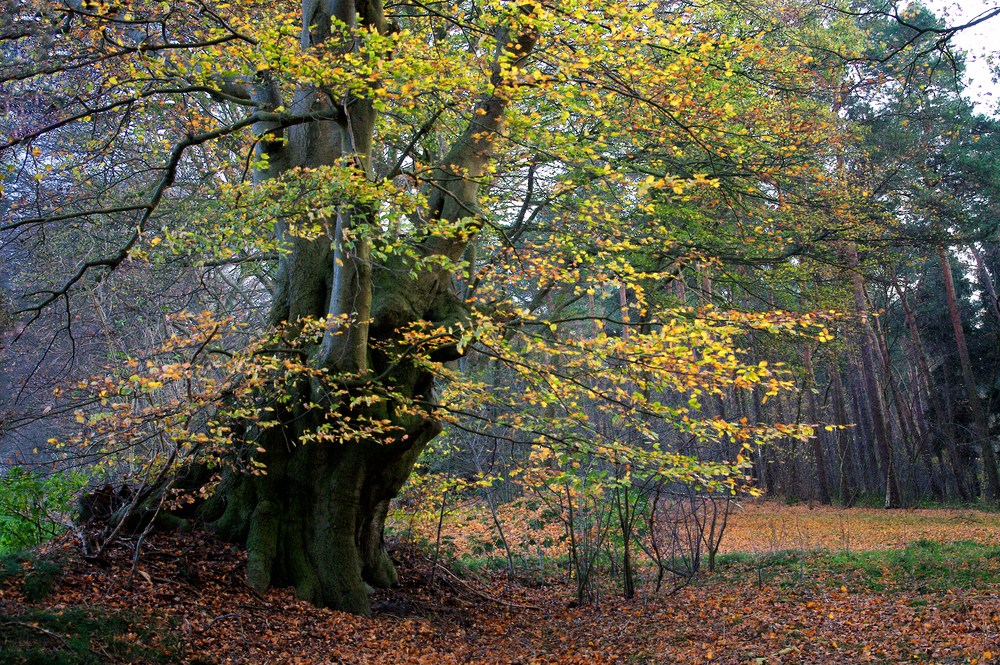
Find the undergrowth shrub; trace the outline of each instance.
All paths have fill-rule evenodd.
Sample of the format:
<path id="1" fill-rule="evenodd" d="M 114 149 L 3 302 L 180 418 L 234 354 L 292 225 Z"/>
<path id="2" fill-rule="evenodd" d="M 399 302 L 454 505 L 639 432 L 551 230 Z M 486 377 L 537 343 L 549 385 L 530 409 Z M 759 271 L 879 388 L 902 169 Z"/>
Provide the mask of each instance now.
<path id="1" fill-rule="evenodd" d="M 87 475 L 80 471 L 68 471 L 45 475 L 17 466 L 8 470 L 0 479 L 0 554 L 29 549 L 59 534 L 65 529 L 79 493 L 88 485 Z"/>

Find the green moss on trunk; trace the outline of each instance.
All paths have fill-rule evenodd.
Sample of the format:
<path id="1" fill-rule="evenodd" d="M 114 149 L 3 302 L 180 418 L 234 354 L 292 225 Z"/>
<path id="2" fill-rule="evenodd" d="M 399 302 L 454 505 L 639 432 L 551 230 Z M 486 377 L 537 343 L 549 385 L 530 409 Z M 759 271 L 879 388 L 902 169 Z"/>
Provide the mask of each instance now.
<path id="1" fill-rule="evenodd" d="M 423 421 L 408 424 L 411 434 L 402 442 L 311 443 L 289 449 L 286 442 L 301 436 L 290 427 L 279 435 L 270 430 L 259 442 L 266 451 L 259 457 L 266 462 L 264 475 L 231 476 L 224 481 L 225 510 L 215 523 L 220 536 L 245 544 L 248 550 L 247 582 L 260 592 L 273 585 L 294 586 L 298 596 L 315 604 L 357 613 L 368 613 L 370 586 L 387 587 L 398 584 L 398 577 L 382 538 L 390 500 L 398 493 L 426 442 L 439 431 L 439 426 Z"/>

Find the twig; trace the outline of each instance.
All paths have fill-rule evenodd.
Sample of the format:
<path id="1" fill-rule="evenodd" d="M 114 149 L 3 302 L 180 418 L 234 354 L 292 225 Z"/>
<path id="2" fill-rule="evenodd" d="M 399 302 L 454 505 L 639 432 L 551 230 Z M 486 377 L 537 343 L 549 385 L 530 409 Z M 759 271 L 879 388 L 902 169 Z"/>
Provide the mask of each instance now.
<path id="1" fill-rule="evenodd" d="M 212 625 L 214 622 L 225 619 L 229 618 L 234 617 L 240 618 L 242 620 L 239 614 L 235 612 L 230 612 L 214 617 L 208 621 L 208 625 Z"/>
<path id="2" fill-rule="evenodd" d="M 172 479 L 166 483 L 160 496 L 159 502 L 148 523 L 136 542 L 132 564 L 128 579 L 125 585 L 125 589 L 130 591 L 139 561 L 141 549 L 143 542 L 149 533 L 153 530 L 157 517 L 162 509 L 167 495 L 172 484 Z M 168 460 L 168 467 L 170 463 Z"/>
<path id="3" fill-rule="evenodd" d="M 151 520 L 137 540 L 133 556 L 132 564 L 129 575 L 125 585 L 125 589 L 131 591 L 132 589 L 134 577 L 138 566 L 141 548 L 144 540 L 151 531 L 153 527 L 155 518 Z"/>
<path id="4" fill-rule="evenodd" d="M 444 573 L 471 593 L 485 600 L 490 601 L 503 606 L 520 609 L 527 609 L 539 611 L 543 611 L 543 608 L 535 605 L 511 603 L 482 592 L 473 587 L 460 578 L 447 568 L 440 564 L 436 564 L 436 568 L 440 569 Z"/>
<path id="5" fill-rule="evenodd" d="M 266 608 L 270 608 L 274 606 L 267 601 L 267 600 L 258 590 L 253 587 L 244 579 L 240 579 L 239 582 L 241 585 L 251 592 L 252 595 L 265 604 Z"/>
<path id="6" fill-rule="evenodd" d="M 34 630 L 56 639 L 63 643 L 64 645 L 69 646 L 69 643 L 66 637 L 57 633 L 33 624 L 9 619 L 0 619 L 0 622 L 11 625 L 14 625 Z"/>

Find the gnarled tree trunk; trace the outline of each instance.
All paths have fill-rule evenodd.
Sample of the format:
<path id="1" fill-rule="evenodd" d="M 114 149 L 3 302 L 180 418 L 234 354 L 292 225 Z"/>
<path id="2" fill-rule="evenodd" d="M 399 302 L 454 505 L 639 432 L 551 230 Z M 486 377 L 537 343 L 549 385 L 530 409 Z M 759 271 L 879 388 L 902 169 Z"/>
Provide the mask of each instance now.
<path id="1" fill-rule="evenodd" d="M 225 502 L 216 506 L 215 523 L 222 538 L 245 543 L 248 549 L 248 582 L 260 591 L 272 585 L 293 585 L 300 597 L 314 603 L 356 612 L 367 612 L 369 586 L 387 587 L 396 584 L 396 573 L 383 545 L 383 530 L 389 502 L 403 485 L 424 445 L 441 429 L 435 421 L 411 422 L 409 438 L 390 442 L 311 443 L 295 445 L 294 440 L 320 424 L 313 415 L 303 414 L 282 427 L 269 429 L 257 441 L 265 451 L 258 459 L 266 465 L 266 474 L 234 475 L 226 479 L 222 492 Z"/>
<path id="2" fill-rule="evenodd" d="M 214 498 L 203 507 L 203 517 L 214 522 L 222 537 L 246 544 L 249 552 L 248 580 L 257 590 L 276 584 L 295 586 L 299 596 L 314 603 L 355 612 L 367 612 L 369 587 L 394 585 L 397 576 L 382 542 L 389 501 L 400 491 L 424 445 L 441 430 L 432 413 L 433 374 L 419 365 L 393 361 L 394 350 L 402 349 L 401 331 L 412 324 L 446 325 L 468 318 L 463 305 L 452 293 L 452 276 L 442 267 L 413 271 L 408 264 L 373 266 L 368 242 L 358 229 L 376 213 L 372 202 L 336 200 L 336 216 L 324 220 L 333 237 L 312 239 L 293 236 L 282 222 L 275 230 L 284 247 L 276 276 L 270 321 L 292 338 L 307 318 L 328 321 L 321 340 L 299 345 L 311 366 L 330 379 L 289 377 L 290 392 L 267 418 L 273 425 L 250 434 L 249 444 L 264 473 L 228 475 Z M 370 100 L 349 94 L 337 101 L 326 90 L 299 89 L 289 102 L 264 73 L 256 83 L 254 100 L 264 111 L 290 107 L 298 117 L 311 115 L 318 119 L 286 129 L 268 122 L 257 125 L 258 151 L 267 167 L 255 175 L 259 182 L 279 176 L 296 167 L 314 168 L 350 162 L 369 179 L 376 114 Z M 499 28 L 490 81 L 472 110 L 470 123 L 426 181 L 427 208 L 419 217 L 430 225 L 475 218 L 479 184 L 488 167 L 493 139 L 501 127 L 508 100 L 506 75 L 531 53 L 537 36 L 526 19 L 520 27 Z M 346 52 L 356 47 L 366 28 L 388 31 L 380 0 L 303 0 L 302 49 L 332 46 Z M 479 225 L 475 219 L 452 238 L 417 231 L 413 241 L 419 255 L 459 259 Z M 339 419 L 383 423 L 373 433 L 331 442 L 316 434 L 335 430 Z M 341 398 L 345 390 L 382 396 L 371 403 Z M 455 357 L 455 348 L 444 346 L 431 359 Z M 332 27 L 334 20 L 348 26 L 347 37 Z M 524 2 L 517 8 L 526 18 L 534 6 Z"/>

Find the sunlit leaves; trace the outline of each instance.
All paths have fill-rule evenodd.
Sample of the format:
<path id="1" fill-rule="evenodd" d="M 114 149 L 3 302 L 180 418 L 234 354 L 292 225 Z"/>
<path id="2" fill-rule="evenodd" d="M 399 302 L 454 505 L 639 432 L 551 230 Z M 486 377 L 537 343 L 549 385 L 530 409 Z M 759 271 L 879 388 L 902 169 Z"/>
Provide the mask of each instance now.
<path id="1" fill-rule="evenodd" d="M 814 238 L 843 191 L 827 176 L 836 151 L 848 139 L 828 101 L 836 73 L 815 61 L 807 49 L 758 16 L 731 17 L 718 8 L 572 0 L 556 4 L 491 0 L 485 3 L 444 2 L 431 10 L 394 5 L 390 24 L 304 26 L 291 2 L 135 4 L 128 9 L 142 30 L 119 25 L 100 12 L 82 17 L 67 37 L 93 60 L 86 97 L 53 112 L 55 121 L 93 129 L 94 138 L 74 138 L 99 159 L 54 153 L 36 163 L 51 191 L 87 192 L 52 198 L 86 219 L 97 198 L 113 210 L 102 214 L 137 235 L 126 254 L 134 262 L 209 264 L 294 258 L 298 246 L 322 247 L 323 291 L 350 259 L 370 263 L 374 287 L 406 301 L 461 289 L 464 314 L 431 312 L 441 303 L 406 303 L 416 320 L 387 322 L 366 317 L 313 311 L 216 354 L 213 340 L 238 336 L 228 323 L 205 337 L 211 316 L 190 330 L 185 344 L 167 341 L 148 362 L 93 387 L 123 429 L 187 451 L 204 445 L 219 455 L 243 444 L 232 422 L 260 431 L 294 421 L 296 444 L 384 443 L 405 436 L 404 420 L 448 419 L 458 427 L 475 423 L 484 404 L 500 405 L 486 420 L 525 446 L 552 451 L 567 474 L 586 457 L 631 467 L 667 480 L 734 489 L 743 474 L 746 446 L 810 434 L 810 429 L 710 416 L 706 405 L 744 393 L 764 401 L 794 386 L 784 367 L 748 357 L 746 336 L 761 333 L 830 340 L 824 316 L 721 311 L 671 295 L 672 285 L 692 271 L 714 270 L 733 257 L 752 262 L 785 255 Z M 362 372 L 333 374 L 316 359 L 321 339 L 368 327 L 393 328 L 366 342 Z M 405 367 L 437 378 L 442 395 L 415 397 L 390 379 Z M 118 440 L 110 418 L 89 409 L 80 415 L 94 431 L 84 441 Z M 461 213 L 445 215 L 430 202 L 461 188 L 471 193 Z M 97 172 L 113 173 L 119 159 L 129 166 L 96 192 L 85 186 Z M 472 370 L 462 375 L 440 358 L 465 354 Z M 255 296 L 263 306 L 268 275 L 263 271 Z M 721 450 L 711 462 L 698 457 L 710 445 Z M 790 18 L 806 8 L 778 2 Z"/>

